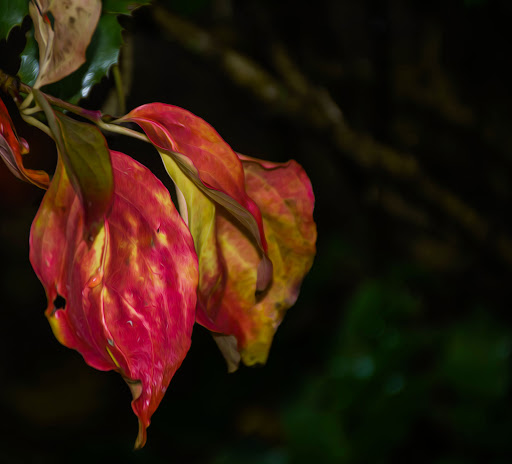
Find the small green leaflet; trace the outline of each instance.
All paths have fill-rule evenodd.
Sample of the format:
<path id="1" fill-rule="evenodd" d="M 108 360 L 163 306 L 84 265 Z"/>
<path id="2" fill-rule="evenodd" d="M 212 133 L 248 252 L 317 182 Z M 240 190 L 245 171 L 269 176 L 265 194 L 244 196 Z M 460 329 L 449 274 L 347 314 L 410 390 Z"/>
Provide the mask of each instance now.
<path id="1" fill-rule="evenodd" d="M 31 86 L 35 83 L 39 69 L 38 46 L 34 36 L 34 31 L 32 29 L 27 32 L 26 37 L 27 40 L 25 48 L 21 55 L 21 64 L 18 72 L 18 76 L 22 82 Z"/>
<path id="2" fill-rule="evenodd" d="M 0 0 L 0 40 L 7 38 L 12 28 L 21 24 L 25 16 L 29 14 L 28 4 L 29 4 L 28 0 Z"/>

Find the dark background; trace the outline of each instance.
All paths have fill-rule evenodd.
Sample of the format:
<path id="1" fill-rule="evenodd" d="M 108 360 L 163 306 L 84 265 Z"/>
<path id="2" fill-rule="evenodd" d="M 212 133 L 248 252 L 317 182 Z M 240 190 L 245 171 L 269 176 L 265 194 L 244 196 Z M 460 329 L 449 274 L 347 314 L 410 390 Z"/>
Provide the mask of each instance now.
<path id="1" fill-rule="evenodd" d="M 222 358 L 207 331 L 197 325 L 191 349 L 152 421 L 145 450 L 132 452 L 138 424 L 130 406 L 130 392 L 118 374 L 98 372 L 86 365 L 79 354 L 58 345 L 44 316 L 46 297 L 28 262 L 28 233 L 43 192 L 12 177 L 5 166 L 0 166 L 0 311 L 0 463 L 112 462 L 246 464 L 341 463 L 512 463 L 512 444 L 510 271 L 512 266 L 512 230 L 509 212 L 512 196 L 512 110 L 510 60 L 512 5 L 507 0 L 392 0 L 289 2 L 266 0 L 168 0 L 136 11 L 133 18 L 123 18 L 127 44 L 121 68 L 128 90 L 127 109 L 155 100 L 182 106 L 209 121 L 237 152 L 276 161 L 296 158 L 309 173 L 316 195 L 316 218 L 319 233 L 317 258 L 298 299 L 279 329 L 266 367 L 242 369 L 229 376 Z M 16 120 L 20 134 L 31 143 L 31 164 L 53 170 L 55 149 L 44 137 Z M 165 180 L 157 155 L 143 144 L 113 136 L 108 144 L 143 161 Z M 107 79 L 83 105 L 101 108 L 113 87 Z M 23 46 L 23 34 L 15 32 L 0 53 Z"/>

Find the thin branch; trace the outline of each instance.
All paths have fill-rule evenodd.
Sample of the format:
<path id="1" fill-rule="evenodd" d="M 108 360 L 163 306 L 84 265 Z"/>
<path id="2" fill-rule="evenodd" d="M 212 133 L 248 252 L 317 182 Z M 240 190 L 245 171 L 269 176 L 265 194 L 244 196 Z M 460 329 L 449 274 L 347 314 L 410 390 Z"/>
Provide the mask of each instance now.
<path id="1" fill-rule="evenodd" d="M 49 136 L 49 137 L 53 139 L 53 135 L 51 131 L 48 126 L 45 125 L 45 124 L 33 117 L 23 113 L 20 113 L 23 120 L 29 124 L 39 129 Z"/>
<path id="2" fill-rule="evenodd" d="M 129 136 L 143 141 L 150 142 L 144 134 L 116 124 L 117 123 L 107 123 L 103 121 L 103 114 L 98 110 L 87 110 L 60 99 L 31 88 L 31 87 L 18 81 L 5 73 L 0 68 L 0 88 L 4 88 L 8 89 L 15 84 L 22 93 L 28 94 L 26 98 L 20 106 L 21 113 L 25 120 L 36 127 L 37 127 L 49 134 L 49 128 L 29 115 L 39 111 L 44 111 L 38 103 L 32 108 L 28 108 L 34 98 L 34 93 L 40 95 L 41 102 L 48 102 L 46 111 L 48 112 L 49 108 L 48 104 L 62 108 L 91 121 L 104 130 Z M 44 126 L 46 130 L 41 127 Z"/>
<path id="3" fill-rule="evenodd" d="M 151 143 L 146 135 L 137 131 L 127 128 L 123 126 L 112 123 L 106 123 L 100 120 L 97 123 L 99 127 L 103 130 L 119 134 L 128 136 L 146 142 Z"/>
<path id="4" fill-rule="evenodd" d="M 424 199 L 453 220 L 473 239 L 481 243 L 490 243 L 495 254 L 509 265 L 512 265 L 512 240 L 504 234 L 500 233 L 491 238 L 491 225 L 482 215 L 450 191 L 432 180 L 422 170 L 415 157 L 374 140 L 370 135 L 358 132 L 347 124 L 339 107 L 326 90 L 312 86 L 281 48 L 275 59 L 282 72 L 287 72 L 284 68 L 293 69 L 294 78 L 292 82 L 287 79 L 278 79 L 253 60 L 221 44 L 207 31 L 171 13 L 157 3 L 153 9 L 153 17 L 169 40 L 176 42 L 189 51 L 213 63 L 224 70 L 229 78 L 237 85 L 249 91 L 267 106 L 293 120 L 327 133 L 340 152 L 349 157 L 364 170 L 379 170 L 396 179 L 408 182 Z"/>
<path id="5" fill-rule="evenodd" d="M 123 82 L 121 74 L 119 70 L 119 66 L 117 64 L 112 67 L 118 103 L 119 112 L 122 114 L 126 114 L 126 102 L 125 98 Z"/>

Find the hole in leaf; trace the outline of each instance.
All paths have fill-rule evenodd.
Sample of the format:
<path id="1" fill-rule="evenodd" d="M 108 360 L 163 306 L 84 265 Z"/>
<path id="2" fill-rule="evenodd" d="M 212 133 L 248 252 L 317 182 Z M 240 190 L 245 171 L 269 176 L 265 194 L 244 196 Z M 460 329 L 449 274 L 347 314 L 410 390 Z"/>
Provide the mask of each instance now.
<path id="1" fill-rule="evenodd" d="M 54 307 L 54 310 L 63 309 L 65 309 L 66 304 L 66 300 L 61 295 L 57 295 L 53 303 Z"/>
<path id="2" fill-rule="evenodd" d="M 160 233 L 160 227 L 157 228 L 157 233 Z"/>

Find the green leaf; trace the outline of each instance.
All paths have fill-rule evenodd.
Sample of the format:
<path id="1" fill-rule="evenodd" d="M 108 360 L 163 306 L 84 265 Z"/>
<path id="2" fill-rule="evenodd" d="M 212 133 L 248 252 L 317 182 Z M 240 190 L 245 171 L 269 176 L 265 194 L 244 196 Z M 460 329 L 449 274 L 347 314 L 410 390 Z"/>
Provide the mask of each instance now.
<path id="1" fill-rule="evenodd" d="M 33 86 L 36 80 L 39 70 L 38 46 L 34 36 L 34 32 L 31 28 L 26 35 L 26 45 L 21 55 L 21 64 L 18 72 L 18 76 L 22 82 L 30 86 Z"/>
<path id="2" fill-rule="evenodd" d="M 95 236 L 103 222 L 103 218 L 111 206 L 113 191 L 113 177 L 110 156 L 105 139 L 99 129 L 89 124 L 77 121 L 57 112 L 56 116 L 60 128 L 65 149 L 62 157 L 67 170 L 71 175 L 71 180 L 81 199 L 85 210 L 86 227 L 89 231 L 89 236 Z"/>
<path id="3" fill-rule="evenodd" d="M 44 111 L 55 140 L 61 158 L 74 189 L 81 201 L 85 216 L 85 238 L 91 243 L 104 224 L 104 217 L 109 212 L 112 202 L 114 187 L 111 160 L 106 140 L 98 128 L 90 124 L 77 121 L 59 112 L 53 110 L 41 92 L 34 88 L 33 93 L 36 102 Z"/>
<path id="4" fill-rule="evenodd" d="M 21 24 L 24 18 L 29 13 L 28 4 L 29 6 L 28 0 L 0 0 L 0 40 L 6 39 L 13 28 Z"/>
<path id="5" fill-rule="evenodd" d="M 133 11 L 141 6 L 149 4 L 151 0 L 103 0 L 103 12 L 113 14 L 121 14 L 130 15 Z"/>

